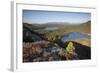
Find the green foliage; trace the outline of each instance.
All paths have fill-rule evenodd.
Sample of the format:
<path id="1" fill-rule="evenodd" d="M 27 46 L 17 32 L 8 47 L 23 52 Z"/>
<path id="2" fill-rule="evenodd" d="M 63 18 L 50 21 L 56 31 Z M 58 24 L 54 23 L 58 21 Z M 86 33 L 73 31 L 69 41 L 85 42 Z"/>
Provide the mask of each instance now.
<path id="1" fill-rule="evenodd" d="M 66 48 L 66 53 L 73 54 L 75 49 L 75 47 L 74 47 L 72 42 L 69 42 L 68 46 Z"/>

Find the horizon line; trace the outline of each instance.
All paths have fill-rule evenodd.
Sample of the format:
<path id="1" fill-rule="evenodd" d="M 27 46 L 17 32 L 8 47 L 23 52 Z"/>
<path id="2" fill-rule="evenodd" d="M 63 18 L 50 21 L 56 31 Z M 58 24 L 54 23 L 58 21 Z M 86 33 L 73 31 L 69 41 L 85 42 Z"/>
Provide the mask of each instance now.
<path id="1" fill-rule="evenodd" d="M 90 21 L 91 23 L 91 20 L 86 20 L 88 21 L 80 22 L 48 22 L 38 23 L 34 23 L 24 22 L 22 23 L 34 24 L 41 24 L 54 23 L 62 23 L 75 24 L 80 24 L 85 23 Z"/>

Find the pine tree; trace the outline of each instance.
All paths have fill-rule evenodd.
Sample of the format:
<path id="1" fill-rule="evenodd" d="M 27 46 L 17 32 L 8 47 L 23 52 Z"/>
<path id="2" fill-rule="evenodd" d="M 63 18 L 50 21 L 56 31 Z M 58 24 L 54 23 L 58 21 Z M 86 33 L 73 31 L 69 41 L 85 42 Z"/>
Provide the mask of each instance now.
<path id="1" fill-rule="evenodd" d="M 70 59 L 74 56 L 75 50 L 75 48 L 72 42 L 69 42 L 68 45 L 65 50 L 66 54 L 66 58 L 69 59 Z"/>
<path id="2" fill-rule="evenodd" d="M 74 53 L 72 52 L 76 49 L 75 48 L 72 42 L 69 42 L 68 46 L 66 48 L 66 52 L 72 54 Z"/>

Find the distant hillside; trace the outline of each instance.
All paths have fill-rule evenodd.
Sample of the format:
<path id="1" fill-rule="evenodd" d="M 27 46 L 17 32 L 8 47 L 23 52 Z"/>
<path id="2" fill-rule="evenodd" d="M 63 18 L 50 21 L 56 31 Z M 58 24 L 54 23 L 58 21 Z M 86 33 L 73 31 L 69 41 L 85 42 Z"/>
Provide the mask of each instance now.
<path id="1" fill-rule="evenodd" d="M 42 24 L 35 23 L 31 24 L 27 23 L 23 23 L 23 25 L 28 27 L 31 28 L 36 29 L 50 27 L 59 27 L 63 26 L 61 27 L 66 26 L 76 26 L 89 27 L 91 26 L 91 21 L 86 22 L 81 24 L 79 23 L 74 23 L 76 24 L 72 23 L 62 22 L 50 22 Z"/>
<path id="2" fill-rule="evenodd" d="M 70 25 L 70 23 L 64 22 L 49 22 L 42 25 L 45 27 L 62 27 Z"/>
<path id="3" fill-rule="evenodd" d="M 26 27 L 30 29 L 31 30 L 44 29 L 45 27 L 39 24 L 33 24 L 23 23 L 23 27 Z"/>
<path id="4" fill-rule="evenodd" d="M 72 24 L 65 22 L 50 22 L 43 24 L 39 24 L 35 23 L 33 24 L 23 23 L 23 27 L 26 27 L 32 31 L 34 31 L 41 34 L 44 34 L 48 37 L 52 38 L 54 36 L 58 36 L 65 35 L 71 32 L 78 32 L 89 35 L 90 37 L 91 35 L 90 36 L 91 32 L 91 21 L 86 22 L 81 24 L 76 23 L 78 24 Z M 52 32 L 50 32 L 50 28 L 51 29 L 53 29 Z M 58 29 L 54 30 L 53 27 L 54 29 L 56 27 Z"/>
<path id="5" fill-rule="evenodd" d="M 90 34 L 91 32 L 91 21 L 87 21 L 89 22 L 86 22 L 80 25 L 81 26 L 81 30 L 83 30 L 85 32 Z"/>
<path id="6" fill-rule="evenodd" d="M 35 28 L 34 26 L 30 24 L 24 23 L 23 26 L 23 34 L 24 38 L 23 36 L 23 42 L 32 42 L 42 40 L 47 40 L 44 36 L 43 34 L 40 34 L 34 31 L 34 29 L 40 29 L 40 28 L 36 26 Z"/>

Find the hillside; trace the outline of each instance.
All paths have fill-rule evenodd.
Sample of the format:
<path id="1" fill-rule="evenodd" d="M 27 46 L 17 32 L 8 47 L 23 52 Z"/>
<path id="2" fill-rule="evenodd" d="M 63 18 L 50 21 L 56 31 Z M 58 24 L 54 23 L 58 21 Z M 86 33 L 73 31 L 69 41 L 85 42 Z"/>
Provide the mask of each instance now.
<path id="1" fill-rule="evenodd" d="M 63 22 L 57 22 L 59 23 L 55 22 L 48 23 L 42 24 L 33 24 L 23 23 L 23 28 L 27 27 L 29 31 L 30 30 L 36 32 L 36 33 L 45 35 L 46 39 L 47 37 L 49 41 L 50 40 L 55 39 L 58 35 L 60 37 L 67 34 L 71 32 L 79 32 L 90 36 L 91 32 L 91 21 L 86 22 L 81 24 L 75 24 L 63 23 L 65 22 L 61 23 Z"/>
<path id="2" fill-rule="evenodd" d="M 38 24 L 34 23 L 34 24 L 23 23 L 23 62 L 32 62 L 49 61 L 53 61 L 70 60 L 76 60 L 91 59 L 91 36 L 90 34 L 91 30 L 89 29 L 91 29 L 90 25 L 91 27 L 91 22 L 89 21 L 81 24 L 75 24 L 63 23 L 59 22 L 57 23 L 55 22 L 42 24 Z M 68 45 L 71 41 L 71 44 L 72 42 L 71 47 L 68 47 Z M 67 46 L 69 51 L 66 50 Z M 69 52 L 71 51 L 72 53 Z M 74 50 L 73 48 L 74 46 Z"/>

